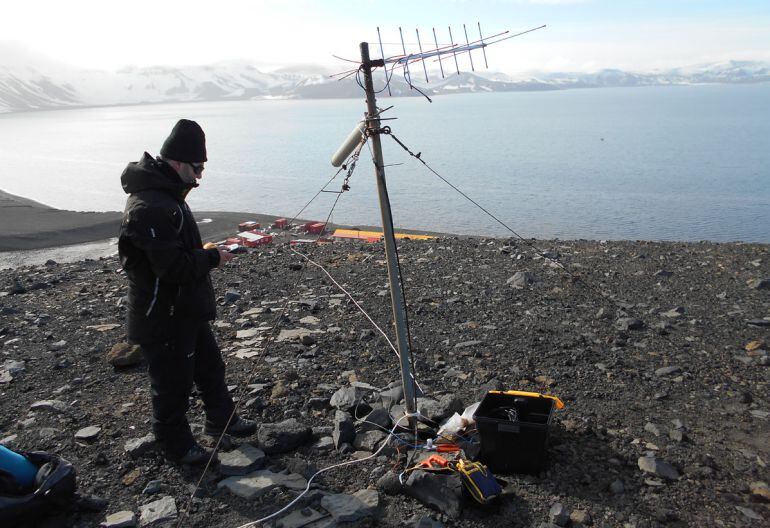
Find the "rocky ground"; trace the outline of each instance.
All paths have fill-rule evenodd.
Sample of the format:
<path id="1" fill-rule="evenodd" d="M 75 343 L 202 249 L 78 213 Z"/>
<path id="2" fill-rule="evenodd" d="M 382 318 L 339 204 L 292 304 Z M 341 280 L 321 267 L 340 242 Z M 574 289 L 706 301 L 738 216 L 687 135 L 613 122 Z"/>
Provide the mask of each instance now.
<path id="1" fill-rule="evenodd" d="M 770 247 L 756 244 L 538 241 L 539 253 L 518 240 L 441 238 L 430 241 L 402 241 L 400 247 L 418 380 L 425 392 L 423 411 L 437 419 L 478 400 L 491 388 L 530 390 L 559 395 L 567 407 L 554 413 L 546 468 L 537 475 L 500 475 L 508 484 L 497 503 L 483 508 L 457 496 L 455 477 L 416 473 L 405 488 L 394 479 L 404 451 L 388 445 L 376 458 L 322 474 L 284 526 L 382 525 L 457 526 L 770 526 L 770 470 L 770 368 Z M 208 471 L 191 500 L 201 469 L 167 463 L 150 442 L 148 381 L 142 364 L 115 368 L 106 357 L 133 352 L 123 342 L 125 279 L 116 258 L 0 271 L 0 439 L 11 448 L 57 452 L 77 466 L 79 492 L 89 499 L 59 519 L 62 526 L 97 526 L 109 516 L 111 526 L 158 524 L 236 527 L 277 510 L 297 495 L 315 469 L 369 455 L 385 435 L 369 424 L 354 425 L 345 410 L 388 426 L 388 415 L 379 409 L 397 397 L 398 367 L 396 356 L 363 315 L 317 266 L 307 266 L 281 242 L 243 254 L 213 275 L 221 313 L 215 329 L 228 365 L 228 381 L 245 414 L 261 423 L 258 435 L 229 444 L 221 465 Z M 390 331 L 391 316 L 382 244 L 337 243 L 301 247 L 351 293 L 381 327 Z M 190 420 L 202 424 L 200 403 L 194 398 Z M 276 341 L 265 347 L 276 320 Z"/>

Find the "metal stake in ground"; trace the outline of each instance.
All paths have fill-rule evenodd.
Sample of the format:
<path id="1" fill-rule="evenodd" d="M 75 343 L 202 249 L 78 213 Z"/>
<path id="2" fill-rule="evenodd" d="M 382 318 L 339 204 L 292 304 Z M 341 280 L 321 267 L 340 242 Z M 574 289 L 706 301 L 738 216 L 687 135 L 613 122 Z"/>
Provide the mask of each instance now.
<path id="1" fill-rule="evenodd" d="M 372 61 L 370 60 L 368 43 L 364 42 L 360 44 L 362 68 L 367 106 L 367 128 L 371 135 L 377 185 L 382 219 L 383 231 L 392 306 L 397 336 L 397 346 L 399 354 L 405 403 L 407 413 L 412 414 L 416 412 L 416 405 L 413 375 L 411 368 L 411 355 L 407 333 L 405 309 L 399 275 L 392 218 L 384 171 L 384 166 L 381 143 L 379 132 L 380 125 L 372 77 Z M 381 59 L 376 65 L 383 66 Z"/>

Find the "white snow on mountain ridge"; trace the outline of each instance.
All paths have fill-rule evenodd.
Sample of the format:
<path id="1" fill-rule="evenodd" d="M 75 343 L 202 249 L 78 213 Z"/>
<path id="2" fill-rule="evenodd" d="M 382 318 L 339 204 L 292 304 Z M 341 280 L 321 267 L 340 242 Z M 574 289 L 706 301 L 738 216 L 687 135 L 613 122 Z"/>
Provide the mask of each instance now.
<path id="1" fill-rule="evenodd" d="M 361 92 L 353 77 L 338 81 L 316 67 L 280 69 L 269 72 L 262 71 L 247 61 L 229 61 L 203 66 L 175 67 L 127 67 L 115 72 L 79 69 L 23 53 L 0 64 L 0 112 L 35 110 L 67 107 L 266 98 L 324 98 L 359 97 Z M 443 79 L 432 76 L 430 84 L 423 84 L 415 75 L 414 80 L 425 93 L 432 95 L 467 92 L 552 90 L 569 88 L 707 83 L 737 83 L 770 81 L 770 63 L 730 61 L 716 64 L 690 66 L 662 72 L 636 73 L 605 69 L 594 73 L 530 73 L 516 78 L 496 72 L 449 74 Z M 391 80 L 391 91 L 396 95 L 417 95 L 397 73 Z"/>

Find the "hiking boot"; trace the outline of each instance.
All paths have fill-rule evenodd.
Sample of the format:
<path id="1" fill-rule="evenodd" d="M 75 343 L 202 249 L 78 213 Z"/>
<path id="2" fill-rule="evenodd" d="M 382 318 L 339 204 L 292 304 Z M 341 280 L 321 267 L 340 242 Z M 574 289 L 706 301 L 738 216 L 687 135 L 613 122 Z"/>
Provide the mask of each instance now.
<path id="1" fill-rule="evenodd" d="M 230 424 L 224 432 L 229 435 L 237 437 L 245 437 L 253 435 L 257 429 L 257 425 L 256 421 L 247 419 L 240 417 L 236 417 Z M 205 434 L 212 436 L 219 436 L 223 433 L 223 429 L 207 425 L 205 428 Z"/>
<path id="2" fill-rule="evenodd" d="M 212 456 L 213 450 L 210 450 L 203 447 L 196 442 L 190 448 L 181 458 L 176 459 L 172 459 L 173 461 L 181 464 L 198 465 L 205 464 Z M 213 460 L 217 459 L 216 454 Z"/>

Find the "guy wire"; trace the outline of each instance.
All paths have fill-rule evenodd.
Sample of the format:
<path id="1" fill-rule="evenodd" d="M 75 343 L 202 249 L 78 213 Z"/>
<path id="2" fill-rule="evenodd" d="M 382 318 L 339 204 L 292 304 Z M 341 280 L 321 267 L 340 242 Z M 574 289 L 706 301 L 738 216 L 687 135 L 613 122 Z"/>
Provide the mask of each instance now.
<path id="1" fill-rule="evenodd" d="M 293 249 L 289 249 L 293 252 L 304 259 L 310 264 L 321 269 L 324 273 L 332 282 L 341 291 L 351 300 L 356 307 L 372 325 L 385 339 L 387 343 L 397 357 L 400 357 L 399 351 L 387 335 L 382 329 L 356 300 L 328 271 L 324 266 L 311 259 L 306 255 Z M 416 384 L 414 373 L 413 372 L 412 382 Z M 423 389 L 417 385 L 418 388 L 422 391 Z"/>
<path id="2" fill-rule="evenodd" d="M 427 169 L 476 206 L 535 251 L 540 256 L 554 264 L 566 273 L 573 281 L 582 283 L 586 288 L 598 296 L 609 300 L 610 303 L 616 306 L 618 305 L 618 300 L 612 296 L 612 292 L 606 293 L 598 289 L 578 275 L 574 274 L 561 263 L 554 259 L 546 255 L 536 246 L 531 242 L 525 239 L 506 224 L 442 176 L 425 162 L 421 157 L 421 153 L 414 154 L 409 148 L 394 135 L 390 131 L 389 127 L 386 127 L 385 133 L 390 136 L 410 155 L 422 163 Z M 656 334 L 669 344 L 674 350 L 678 346 L 664 333 Z M 630 315 L 632 315 L 629 310 L 624 310 Z"/>
<path id="3" fill-rule="evenodd" d="M 421 157 L 421 153 L 415 154 L 402 142 L 392 133 L 388 133 L 409 155 L 416 159 L 426 167 L 431 172 L 443 181 L 453 189 L 473 204 L 515 236 L 536 251 L 543 257 L 550 261 L 562 269 L 572 277 L 578 280 L 582 280 L 578 276 L 574 275 L 564 266 L 559 262 L 545 255 L 533 244 L 511 228 L 496 216 L 442 176 L 426 163 Z"/>

